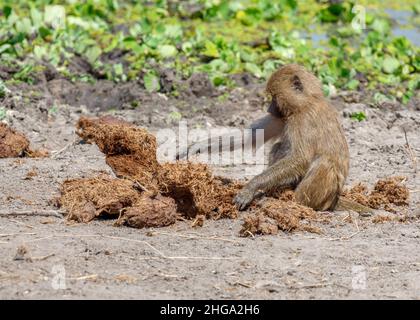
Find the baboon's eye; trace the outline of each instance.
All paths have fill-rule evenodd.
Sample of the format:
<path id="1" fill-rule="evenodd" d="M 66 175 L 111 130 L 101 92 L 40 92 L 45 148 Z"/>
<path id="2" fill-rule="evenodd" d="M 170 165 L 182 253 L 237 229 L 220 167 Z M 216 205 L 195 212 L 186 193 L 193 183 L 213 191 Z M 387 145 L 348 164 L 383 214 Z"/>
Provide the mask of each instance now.
<path id="1" fill-rule="evenodd" d="M 296 74 L 294 77 L 293 75 L 292 81 L 292 85 L 294 89 L 298 91 L 303 92 L 303 85 L 300 79 Z"/>

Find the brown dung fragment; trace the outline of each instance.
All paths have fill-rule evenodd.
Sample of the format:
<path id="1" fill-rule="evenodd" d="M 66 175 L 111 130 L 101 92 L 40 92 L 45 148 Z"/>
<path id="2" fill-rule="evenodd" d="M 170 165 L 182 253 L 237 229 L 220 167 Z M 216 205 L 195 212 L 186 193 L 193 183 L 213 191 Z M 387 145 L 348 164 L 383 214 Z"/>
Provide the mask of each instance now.
<path id="1" fill-rule="evenodd" d="M 40 157 L 46 157 L 49 155 L 48 151 L 42 150 L 32 150 L 30 147 L 30 142 L 22 133 L 18 132 L 10 127 L 4 123 L 0 123 L 0 158 L 33 157 L 31 158 Z"/>
<path id="2" fill-rule="evenodd" d="M 366 185 L 360 183 L 344 192 L 344 196 L 349 199 L 374 209 L 383 209 L 390 212 L 395 212 L 397 206 L 404 206 L 408 205 L 409 192 L 407 187 L 404 185 L 405 177 L 391 177 L 384 179 L 378 180 L 374 186 L 373 190 L 369 191 Z"/>

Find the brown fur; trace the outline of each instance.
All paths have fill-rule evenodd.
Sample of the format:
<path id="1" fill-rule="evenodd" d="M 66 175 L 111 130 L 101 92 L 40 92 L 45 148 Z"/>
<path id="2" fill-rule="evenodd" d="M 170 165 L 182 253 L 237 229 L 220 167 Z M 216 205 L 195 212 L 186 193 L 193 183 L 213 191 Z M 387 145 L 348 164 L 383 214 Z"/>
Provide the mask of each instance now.
<path id="1" fill-rule="evenodd" d="M 290 64 L 281 68 L 272 75 L 267 84 L 267 92 L 272 96 L 272 103 L 268 111 L 283 120 L 285 125 L 279 128 L 278 141 L 274 144 L 270 153 L 269 168 L 265 171 L 251 180 L 241 191 L 234 200 L 240 209 L 244 209 L 258 194 L 267 192 L 273 189 L 288 187 L 295 187 L 296 200 L 300 203 L 317 210 L 331 210 L 335 208 L 347 177 L 349 165 L 349 155 L 348 146 L 341 126 L 334 108 L 329 105 L 323 95 L 320 82 L 315 76 L 297 64 Z"/>

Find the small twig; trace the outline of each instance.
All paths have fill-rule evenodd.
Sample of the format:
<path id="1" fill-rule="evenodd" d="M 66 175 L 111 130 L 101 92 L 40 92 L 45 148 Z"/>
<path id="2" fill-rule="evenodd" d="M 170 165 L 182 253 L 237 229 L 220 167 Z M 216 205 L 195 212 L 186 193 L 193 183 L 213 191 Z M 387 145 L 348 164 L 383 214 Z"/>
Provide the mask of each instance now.
<path id="1" fill-rule="evenodd" d="M 248 234 L 253 238 L 255 238 L 255 235 L 251 232 L 248 230 L 247 230 L 244 232 Z"/>
<path id="2" fill-rule="evenodd" d="M 231 239 L 223 238 L 215 236 L 207 237 L 197 236 L 181 234 L 164 232 L 158 231 L 152 231 L 152 234 L 158 234 L 172 236 L 190 239 L 207 240 L 217 240 L 230 242 L 235 243 L 239 243 L 238 241 Z"/>
<path id="3" fill-rule="evenodd" d="M 53 216 L 62 219 L 65 212 L 52 210 L 37 210 L 31 211 L 27 210 L 29 211 L 0 211 L 0 216 Z"/>
<path id="4" fill-rule="evenodd" d="M 252 286 L 248 284 L 237 281 L 237 282 L 234 283 L 234 285 L 239 285 L 246 288 L 251 288 Z"/>
<path id="5" fill-rule="evenodd" d="M 345 222 L 343 221 L 347 222 L 349 221 L 345 221 L 349 218 L 353 218 L 352 217 L 349 212 L 348 214 L 345 215 L 347 216 L 343 216 L 345 217 L 340 220 L 343 222 Z"/>
<path id="6" fill-rule="evenodd" d="M 57 151 L 52 151 L 52 155 L 51 158 L 54 159 L 59 155 L 64 152 L 71 146 L 72 146 L 76 145 L 77 137 L 75 134 L 74 130 L 73 133 L 74 136 L 73 141 L 67 144 L 61 149 Z"/>
<path id="7" fill-rule="evenodd" d="M 348 240 L 352 238 L 361 232 L 359 231 L 357 231 L 348 236 L 337 238 L 332 238 L 326 239 L 330 241 L 335 241 Z"/>
<path id="8" fill-rule="evenodd" d="M 55 255 L 54 253 L 50 254 L 45 256 L 33 257 L 28 258 L 32 261 L 41 261 L 46 260 L 46 259 Z"/>
<path id="9" fill-rule="evenodd" d="M 143 185 L 138 181 L 136 180 L 134 180 L 134 187 L 137 188 L 138 188 L 145 192 L 149 192 L 149 190 Z"/>
<path id="10" fill-rule="evenodd" d="M 358 233 L 359 231 L 360 233 L 360 229 L 357 221 L 357 216 L 354 220 L 353 218 L 353 221 L 356 227 Z"/>
<path id="11" fill-rule="evenodd" d="M 97 274 L 93 274 L 91 275 L 81 276 L 81 277 L 65 278 L 68 280 L 95 280 L 99 277 L 98 276 Z"/>
<path id="12" fill-rule="evenodd" d="M 324 283 L 319 283 L 317 284 L 305 285 L 298 287 L 289 286 L 288 288 L 291 289 L 306 289 L 319 288 L 328 286 L 330 284 Z"/>
<path id="13" fill-rule="evenodd" d="M 155 276 L 160 276 L 166 278 L 178 278 L 181 276 L 177 275 L 173 275 L 169 274 L 157 273 L 159 274 L 155 274 Z"/>
<path id="14" fill-rule="evenodd" d="M 19 235 L 34 235 L 37 233 L 10 233 L 8 234 L 0 234 L 0 237 L 18 236 Z"/>

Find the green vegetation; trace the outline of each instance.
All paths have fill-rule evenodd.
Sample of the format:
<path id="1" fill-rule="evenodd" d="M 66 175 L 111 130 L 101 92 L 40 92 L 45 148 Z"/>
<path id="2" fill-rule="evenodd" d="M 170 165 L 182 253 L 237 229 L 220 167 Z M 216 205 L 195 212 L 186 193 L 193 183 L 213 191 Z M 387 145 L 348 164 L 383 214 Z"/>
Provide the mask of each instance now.
<path id="1" fill-rule="evenodd" d="M 6 94 L 8 90 L 7 88 L 1 79 L 0 80 L 0 98 L 3 98 Z"/>
<path id="2" fill-rule="evenodd" d="M 0 107 L 0 121 L 4 120 L 6 117 L 6 109 L 4 107 Z"/>
<path id="3" fill-rule="evenodd" d="M 19 71 L 14 75 L 14 81 L 33 82 L 35 73 L 43 68 L 39 60 L 47 61 L 63 74 L 74 80 L 91 81 L 102 78 L 118 81 L 141 79 L 148 91 L 160 91 L 158 67 L 174 68 L 179 76 L 188 77 L 194 72 L 207 72 L 215 86 L 232 85 L 229 75 L 237 73 L 248 72 L 263 80 L 281 64 L 293 62 L 299 63 L 314 71 L 323 81 L 325 92 L 329 94 L 337 89 L 356 90 L 363 86 L 368 89 L 377 90 L 387 97 L 396 97 L 405 104 L 419 87 L 419 73 L 420 61 L 419 48 L 404 37 L 393 37 L 391 20 L 381 10 L 369 11 L 370 6 L 385 8 L 395 7 L 391 1 L 360 1 L 366 8 L 366 30 L 352 28 L 352 22 L 355 17 L 352 1 L 329 5 L 326 1 L 266 0 L 226 0 L 144 1 L 98 0 L 75 1 L 43 0 L 30 1 L 16 0 L 0 0 L 0 57 L 2 65 L 17 66 Z M 93 72 L 77 73 L 70 67 L 74 57 L 81 57 L 89 63 Z M 408 0 L 403 7 L 418 16 L 419 8 L 417 2 Z M 326 40 L 314 44 L 309 35 L 313 33 L 326 35 Z"/>
<path id="4" fill-rule="evenodd" d="M 366 114 L 365 116 L 364 112 L 356 112 L 352 114 L 351 114 L 350 118 L 354 120 L 356 120 L 360 122 L 364 120 L 366 120 Z"/>

